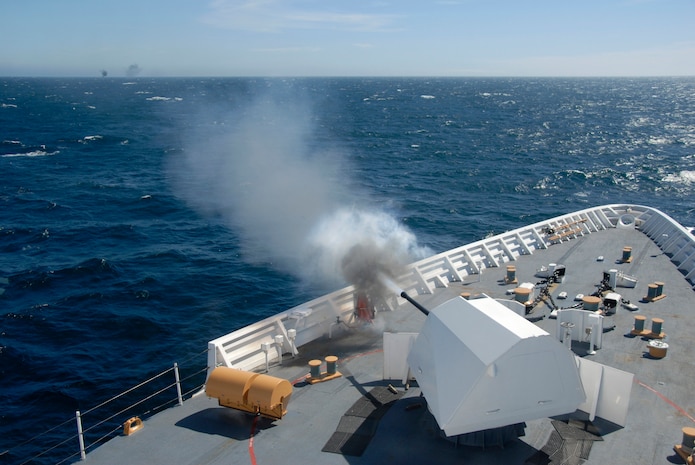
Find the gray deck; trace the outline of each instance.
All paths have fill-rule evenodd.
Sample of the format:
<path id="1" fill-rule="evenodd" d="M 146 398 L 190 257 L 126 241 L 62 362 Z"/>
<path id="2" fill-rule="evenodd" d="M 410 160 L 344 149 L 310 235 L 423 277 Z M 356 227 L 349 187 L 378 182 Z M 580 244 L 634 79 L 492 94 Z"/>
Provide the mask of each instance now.
<path id="1" fill-rule="evenodd" d="M 295 463 L 346 464 L 396 463 L 407 464 L 437 463 L 500 464 L 550 463 L 537 451 L 550 449 L 558 434 L 550 419 L 528 421 L 525 436 L 499 447 L 478 448 L 458 445 L 442 437 L 415 385 L 405 392 L 399 382 L 392 382 L 400 392 L 390 400 L 385 390 L 371 391 L 389 383 L 381 379 L 383 355 L 381 351 L 382 331 L 418 331 L 426 317 L 406 302 L 393 312 L 380 312 L 374 325 L 334 333 L 332 339 L 325 338 L 303 346 L 297 358 L 286 357 L 281 366 L 272 366 L 270 374 L 296 382 L 286 417 L 274 422 L 218 406 L 216 400 L 200 395 L 145 421 L 144 428 L 130 436 L 117 437 L 88 454 L 87 464 L 149 463 L 154 464 L 262 464 Z M 640 279 L 635 289 L 618 288 L 618 292 L 641 307 L 637 313 L 647 316 L 647 328 L 652 317 L 663 317 L 669 350 L 665 359 L 651 359 L 647 354 L 646 341 L 639 337 L 629 337 L 635 314 L 622 308 L 610 317 L 616 328 L 603 336 L 603 347 L 591 359 L 635 374 L 627 423 L 623 429 L 597 420 L 590 430 L 601 435 L 592 439 L 587 464 L 639 464 L 682 463 L 671 448 L 681 442 L 681 427 L 694 426 L 695 400 L 690 391 L 694 379 L 693 292 L 689 283 L 653 243 L 639 231 L 612 229 L 560 244 L 515 261 L 519 281 L 537 282 L 534 270 L 549 263 L 562 263 L 568 271 L 564 281 L 553 292 L 556 304 L 570 306 L 575 294 L 592 294 L 606 269 L 616 268 Z M 431 294 L 416 297 L 419 302 L 430 309 L 464 291 L 506 299 L 505 268 L 494 268 Z M 308 360 L 337 354 L 342 378 L 312 385 L 303 382 Z M 542 302 L 530 316 L 550 334 L 555 334 L 555 320 L 547 319 L 550 309 Z M 640 302 L 647 293 L 648 283 L 664 281 L 665 299 L 649 303 Z M 363 455 L 349 455 L 322 451 L 330 441 L 343 441 L 343 450 Z M 633 246 L 633 263 L 619 264 L 623 246 Z M 557 300 L 557 293 L 567 291 L 568 300 Z M 578 457 L 589 449 L 579 441 Z M 576 343 L 575 350 L 582 355 L 585 348 Z M 565 463 L 582 463 L 582 458 L 570 460 Z M 600 254 L 606 259 L 602 262 L 595 260 Z"/>

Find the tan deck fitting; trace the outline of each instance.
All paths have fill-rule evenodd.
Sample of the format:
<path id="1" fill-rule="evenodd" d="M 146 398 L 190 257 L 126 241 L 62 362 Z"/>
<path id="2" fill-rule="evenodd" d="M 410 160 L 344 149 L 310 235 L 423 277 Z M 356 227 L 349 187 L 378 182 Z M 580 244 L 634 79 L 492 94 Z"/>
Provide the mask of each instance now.
<path id="1" fill-rule="evenodd" d="M 682 430 L 683 436 L 682 443 L 674 446 L 674 451 L 689 465 L 693 465 L 693 446 L 695 443 L 695 428 L 691 427 L 683 427 Z"/>
<path id="2" fill-rule="evenodd" d="M 342 374 L 336 369 L 337 365 L 338 357 L 334 356 L 325 356 L 327 371 L 323 372 L 320 371 L 321 364 L 321 360 L 309 360 L 310 372 L 306 379 L 307 383 L 313 384 L 328 381 L 337 378 L 342 377 Z"/>
<path id="3" fill-rule="evenodd" d="M 268 375 L 249 372 L 226 367 L 217 367 L 211 373 L 206 383 L 205 392 L 210 397 L 217 398 L 220 405 L 231 408 L 251 413 L 258 414 L 274 419 L 281 419 L 286 412 L 293 388 L 289 381 Z"/>
<path id="4" fill-rule="evenodd" d="M 516 266 L 512 265 L 508 265 L 506 268 L 507 273 L 505 279 L 505 283 L 508 284 L 516 284 L 519 282 L 518 281 L 516 277 Z"/>
<path id="5" fill-rule="evenodd" d="M 599 310 L 599 307 L 601 299 L 595 296 L 584 296 L 582 299 L 582 306 L 584 310 L 591 311 L 595 311 Z"/>
<path id="6" fill-rule="evenodd" d="M 667 296 L 663 294 L 664 282 L 656 282 L 648 285 L 648 295 L 643 297 L 644 301 L 650 302 L 654 302 L 664 298 Z"/>

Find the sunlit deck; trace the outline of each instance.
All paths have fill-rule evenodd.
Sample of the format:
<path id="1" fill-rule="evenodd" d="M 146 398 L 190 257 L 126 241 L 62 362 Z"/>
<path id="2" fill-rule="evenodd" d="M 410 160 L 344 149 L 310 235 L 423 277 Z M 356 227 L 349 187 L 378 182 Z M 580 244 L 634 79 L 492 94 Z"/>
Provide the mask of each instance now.
<path id="1" fill-rule="evenodd" d="M 328 334 L 299 347 L 298 355 L 285 354 L 281 364 L 273 359 L 269 374 L 292 381 L 294 389 L 287 413 L 281 420 L 272 421 L 216 405 L 218 401 L 201 394 L 146 420 L 142 429 L 129 436 L 116 437 L 87 455 L 89 464 L 156 463 L 176 464 L 279 463 L 363 464 L 372 463 L 440 463 L 499 464 L 549 463 L 559 425 L 548 418 L 527 422 L 525 435 L 504 445 L 483 448 L 458 445 L 442 436 L 415 382 L 407 391 L 399 380 L 383 380 L 382 332 L 419 332 L 426 316 L 401 299 L 394 311 L 380 311 L 372 324 L 338 325 Z M 694 289 L 664 251 L 642 232 L 631 228 L 612 228 L 550 245 L 547 249 L 522 254 L 513 261 L 518 281 L 536 283 L 535 270 L 554 262 L 566 266 L 565 280 L 552 290 L 553 301 L 561 307 L 575 304 L 574 295 L 594 293 L 604 271 L 615 268 L 639 279 L 635 288 L 616 288 L 622 297 L 638 305 L 639 310 L 631 311 L 619 306 L 615 314 L 606 318 L 606 326 L 615 328 L 603 334 L 603 346 L 593 355 L 587 355 L 588 342 L 574 342 L 573 349 L 578 355 L 635 374 L 626 425 L 622 428 L 599 419 L 588 425 L 589 439 L 580 442 L 574 459 L 568 445 L 553 458 L 571 463 L 620 464 L 679 462 L 672 446 L 681 442 L 683 426 L 695 426 L 695 400 L 691 394 L 695 373 L 692 355 L 695 351 L 692 331 Z M 505 266 L 484 267 L 481 272 L 414 296 L 418 302 L 430 310 L 463 292 L 503 299 L 514 298 L 506 292 L 516 285 L 504 283 Z M 669 347 L 665 359 L 649 357 L 646 338 L 630 335 L 636 315 L 643 315 L 649 328 L 652 318 L 661 318 Z M 307 384 L 308 360 L 339 356 L 338 368 L 343 377 L 317 384 Z M 548 301 L 540 303 L 527 317 L 554 336 L 558 322 L 549 317 L 551 309 Z M 648 283 L 663 282 L 665 298 L 644 303 Z M 623 246 L 632 246 L 633 261 L 626 263 L 620 261 Z M 569 421 L 570 433 L 584 434 L 582 421 Z M 568 299 L 558 299 L 560 292 L 567 292 Z M 385 388 L 391 383 L 397 394 Z"/>

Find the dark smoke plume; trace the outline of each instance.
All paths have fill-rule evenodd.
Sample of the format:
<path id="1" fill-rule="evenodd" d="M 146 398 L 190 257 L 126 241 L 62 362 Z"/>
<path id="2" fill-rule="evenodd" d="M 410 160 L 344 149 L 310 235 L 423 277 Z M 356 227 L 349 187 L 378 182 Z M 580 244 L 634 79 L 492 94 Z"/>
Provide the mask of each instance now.
<path id="1" fill-rule="evenodd" d="M 127 68 L 126 72 L 126 76 L 129 77 L 134 77 L 138 76 L 141 72 L 142 70 L 139 66 L 138 64 L 132 64 Z"/>

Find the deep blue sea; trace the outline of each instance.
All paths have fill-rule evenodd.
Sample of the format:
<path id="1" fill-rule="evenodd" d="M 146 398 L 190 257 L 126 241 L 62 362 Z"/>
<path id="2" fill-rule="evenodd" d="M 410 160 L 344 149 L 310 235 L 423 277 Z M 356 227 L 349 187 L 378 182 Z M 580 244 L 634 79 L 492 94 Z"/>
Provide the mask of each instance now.
<path id="1" fill-rule="evenodd" d="M 351 246 L 364 240 L 415 258 L 556 215 L 599 204 L 629 202 L 657 207 L 687 226 L 695 226 L 695 78 L 593 79 L 470 78 L 154 79 L 0 79 L 0 463 L 22 463 L 65 436 L 75 435 L 75 410 L 84 411 L 178 362 L 191 374 L 206 364 L 206 342 L 230 331 L 345 285 L 339 260 Z M 69 440 L 31 463 L 57 463 L 79 450 L 76 438 Z M 67 420 L 66 424 L 33 441 L 32 437 Z M 203 381 L 193 375 L 191 388 Z"/>

